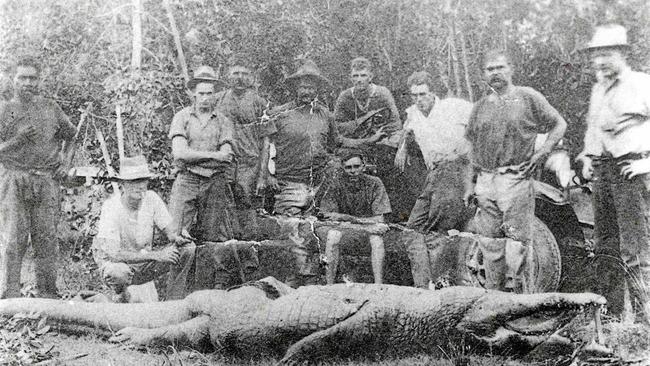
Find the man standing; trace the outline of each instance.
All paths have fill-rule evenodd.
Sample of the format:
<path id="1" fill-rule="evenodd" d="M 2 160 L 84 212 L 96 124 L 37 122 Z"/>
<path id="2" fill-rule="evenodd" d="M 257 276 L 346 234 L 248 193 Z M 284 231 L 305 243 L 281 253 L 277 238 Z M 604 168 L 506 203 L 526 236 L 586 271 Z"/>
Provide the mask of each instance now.
<path id="1" fill-rule="evenodd" d="M 534 196 L 531 173 L 562 137 L 566 129 L 566 122 L 540 93 L 529 87 L 516 86 L 512 84 L 512 66 L 508 55 L 502 51 L 489 51 L 484 60 L 484 77 L 491 92 L 476 103 L 472 111 L 465 135 L 471 144 L 471 167 L 466 178 L 464 199 L 467 203 L 472 193 L 476 196 L 479 208 L 475 218 L 477 233 L 490 237 L 504 236 L 524 244 L 524 248 L 532 243 L 532 222 L 534 218 Z M 521 272 L 526 254 L 525 250 L 505 259 L 508 263 L 506 285 L 516 291 L 527 290 L 521 288 Z M 548 138 L 538 151 L 534 153 L 535 135 L 548 132 Z"/>
<path id="2" fill-rule="evenodd" d="M 193 263 L 195 245 L 172 230 L 172 219 L 162 199 L 154 192 L 147 189 L 148 181 L 153 175 L 149 170 L 144 155 L 122 159 L 120 173 L 117 178 L 120 182 L 120 191 L 105 201 L 102 207 L 93 246 L 93 254 L 103 279 L 114 291 L 117 296 L 116 302 L 128 302 L 126 288 L 132 284 L 141 284 L 155 279 L 159 275 L 170 271 L 167 289 L 167 300 L 185 298 L 187 286 L 187 275 Z M 160 250 L 152 250 L 155 227 L 163 232 L 172 244 Z"/>
<path id="3" fill-rule="evenodd" d="M 189 229 L 196 216 L 197 224 L 194 232 L 196 238 L 201 241 L 225 241 L 234 238 L 237 222 L 234 218 L 234 206 L 233 195 L 227 177 L 233 158 L 233 123 L 216 108 L 215 89 L 219 82 L 213 69 L 207 66 L 200 66 L 187 86 L 193 93 L 193 104 L 176 113 L 170 127 L 169 137 L 172 142 L 172 155 L 179 171 L 172 187 L 170 199 L 170 211 L 173 221 L 173 231 L 177 234 Z"/>
<path id="4" fill-rule="evenodd" d="M 60 198 L 58 179 L 64 178 L 68 169 L 62 161 L 72 147 L 76 130 L 59 106 L 54 102 L 39 95 L 41 66 L 35 59 L 25 58 L 17 62 L 14 77 L 14 98 L 0 104 L 0 298 L 20 297 L 20 277 L 22 260 L 30 238 L 35 255 L 37 286 L 41 297 L 57 297 L 56 280 L 56 263 L 58 252 L 56 237 L 57 220 L 59 216 Z"/>
<path id="5" fill-rule="evenodd" d="M 330 82 L 321 73 L 313 61 L 307 60 L 298 70 L 287 78 L 288 87 L 294 90 L 296 97 L 294 101 L 279 107 L 272 111 L 272 116 L 265 129 L 265 135 L 271 137 L 265 141 L 263 155 L 268 156 L 269 142 L 273 142 L 276 150 L 275 165 L 275 176 L 270 178 L 270 183 L 278 192 L 275 198 L 275 212 L 279 214 L 295 215 L 303 213 L 314 205 L 314 196 L 322 181 L 325 169 L 331 159 L 333 150 L 339 146 L 354 147 L 376 142 L 384 136 L 384 129 L 380 128 L 367 138 L 351 139 L 340 136 L 336 125 L 329 110 L 316 99 L 319 91 Z"/>
<path id="6" fill-rule="evenodd" d="M 625 265 L 625 274 L 633 305 L 638 314 L 644 314 L 646 322 L 650 322 L 650 177 L 650 90 L 650 75 L 631 70 L 626 61 L 626 52 L 630 49 L 625 28 L 619 25 L 606 25 L 597 28 L 591 41 L 585 49 L 589 54 L 597 81 L 592 90 L 588 115 L 584 149 L 578 157 L 583 163 L 582 175 L 586 179 L 593 179 L 593 199 L 595 226 L 594 234 L 598 253 L 621 258 Z M 612 286 L 605 295 L 611 297 Z M 620 283 L 613 283 L 614 287 L 620 287 Z"/>
<path id="7" fill-rule="evenodd" d="M 392 201 L 399 205 L 399 209 L 390 221 L 398 221 L 400 212 L 404 210 L 406 206 L 401 203 L 412 204 L 409 200 L 404 200 L 403 193 L 405 187 L 408 183 L 393 164 L 394 157 L 399 138 L 397 133 L 402 127 L 397 107 L 391 93 L 386 87 L 371 83 L 374 76 L 372 63 L 367 58 L 359 57 L 351 60 L 350 77 L 352 87 L 341 92 L 335 104 L 334 115 L 339 130 L 343 136 L 351 138 L 366 138 L 370 136 L 383 126 L 387 136 L 373 144 L 369 144 L 363 148 L 367 163 L 373 165 L 377 175 L 385 184 Z M 344 156 L 346 151 L 341 152 Z"/>
<path id="8" fill-rule="evenodd" d="M 377 225 L 384 222 L 384 215 L 391 212 L 390 202 L 383 184 L 379 178 L 363 173 L 365 167 L 362 154 L 353 152 L 342 158 L 344 173 L 326 192 L 321 203 L 320 211 L 327 220 L 344 221 L 361 224 L 359 229 L 346 230 L 345 235 L 341 231 L 334 228 L 326 230 L 326 247 L 325 252 L 327 259 L 326 279 L 328 284 L 334 284 L 339 260 L 339 244 L 343 236 L 346 236 L 346 244 L 352 241 L 369 239 L 371 247 L 371 261 L 375 283 L 382 284 L 384 255 L 385 253 L 382 235 L 388 227 Z"/>
<path id="9" fill-rule="evenodd" d="M 444 233 L 451 229 L 462 229 L 467 219 L 463 196 L 464 191 L 463 180 L 468 163 L 469 144 L 463 135 L 472 109 L 472 104 L 464 100 L 456 98 L 439 99 L 433 92 L 433 82 L 430 73 L 422 71 L 413 73 L 407 81 L 414 104 L 406 109 L 407 117 L 404 127 L 404 132 L 395 159 L 395 164 L 403 172 L 408 159 L 407 142 L 414 139 L 422 153 L 428 171 L 425 186 L 410 214 L 407 225 L 411 228 L 425 232 L 437 231 Z"/>
<path id="10" fill-rule="evenodd" d="M 263 139 L 260 118 L 267 107 L 267 101 L 258 94 L 254 87 L 254 81 L 253 68 L 249 60 L 241 55 L 236 55 L 231 58 L 228 70 L 228 79 L 230 88 L 217 94 L 216 98 L 219 109 L 234 123 L 234 167 L 235 199 L 240 221 L 240 228 L 245 228 L 255 214 L 255 209 L 262 205 L 256 197 L 263 193 L 258 191 L 258 185 L 263 185 L 260 181 L 261 176 L 259 175 L 262 144 Z M 238 237 L 247 233 L 243 232 Z"/>

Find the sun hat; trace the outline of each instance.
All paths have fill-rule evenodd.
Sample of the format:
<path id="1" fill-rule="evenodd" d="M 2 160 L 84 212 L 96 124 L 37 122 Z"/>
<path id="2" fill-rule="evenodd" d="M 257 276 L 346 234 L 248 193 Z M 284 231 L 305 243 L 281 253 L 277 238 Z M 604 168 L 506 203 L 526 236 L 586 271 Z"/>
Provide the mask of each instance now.
<path id="1" fill-rule="evenodd" d="M 204 65 L 197 68 L 193 74 L 193 76 L 187 83 L 187 88 L 191 90 L 199 83 L 204 82 L 212 83 L 216 85 L 222 85 L 225 83 L 218 79 L 217 75 L 213 68 L 209 66 Z"/>
<path id="2" fill-rule="evenodd" d="M 581 51 L 591 51 L 606 48 L 617 48 L 628 49 L 630 46 L 627 39 L 627 32 L 625 28 L 618 24 L 609 24 L 596 27 L 594 34 L 590 42 Z"/>
<path id="3" fill-rule="evenodd" d="M 150 171 L 146 160 L 143 155 L 139 155 L 132 157 L 127 157 L 121 160 L 120 167 L 120 171 L 116 178 L 120 180 L 134 180 L 149 179 L 155 176 Z"/>
<path id="4" fill-rule="evenodd" d="M 306 59 L 298 69 L 295 73 L 287 77 L 285 81 L 288 83 L 294 83 L 303 78 L 312 78 L 316 80 L 322 86 L 329 86 L 330 84 L 329 80 L 323 76 L 320 70 L 317 66 L 313 60 Z"/>

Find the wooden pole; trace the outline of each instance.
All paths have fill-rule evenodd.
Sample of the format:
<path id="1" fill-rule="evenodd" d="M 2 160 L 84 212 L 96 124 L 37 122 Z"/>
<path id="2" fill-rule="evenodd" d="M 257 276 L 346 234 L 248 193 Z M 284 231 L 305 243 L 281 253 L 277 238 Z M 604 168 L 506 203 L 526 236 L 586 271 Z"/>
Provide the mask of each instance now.
<path id="1" fill-rule="evenodd" d="M 170 24 L 170 26 L 174 41 L 177 53 L 178 61 L 181 68 L 181 72 L 186 82 L 189 81 L 189 76 L 188 69 L 182 46 L 179 30 L 178 30 L 169 0 L 163 0 L 163 4 L 165 8 Z"/>
<path id="2" fill-rule="evenodd" d="M 96 127 L 95 130 L 100 146 L 105 163 L 107 172 L 113 177 L 117 175 L 115 171 L 111 165 L 111 160 L 104 137 L 101 131 Z M 115 194 L 119 193 L 119 188 L 118 184 L 112 180 L 111 185 Z"/>
<path id="3" fill-rule="evenodd" d="M 118 153 L 120 162 L 124 159 L 125 155 L 124 142 L 124 138 L 123 125 L 121 113 L 121 109 L 120 105 L 116 105 L 115 109 L 116 111 L 116 129 L 118 148 Z"/>
<path id="4" fill-rule="evenodd" d="M 132 0 L 133 9 L 132 16 L 132 51 L 131 66 L 133 70 L 141 68 L 141 63 L 143 39 L 142 22 L 141 23 L 142 5 L 141 0 Z"/>

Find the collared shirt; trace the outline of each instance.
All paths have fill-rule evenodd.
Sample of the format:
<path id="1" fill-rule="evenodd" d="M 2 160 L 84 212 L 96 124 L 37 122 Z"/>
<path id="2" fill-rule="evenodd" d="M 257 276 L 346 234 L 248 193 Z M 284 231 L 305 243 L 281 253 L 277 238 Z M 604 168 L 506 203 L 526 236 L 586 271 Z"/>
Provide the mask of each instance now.
<path id="1" fill-rule="evenodd" d="M 550 131 L 563 117 L 551 106 L 543 95 L 531 88 L 519 86 L 511 86 L 511 90 L 501 96 L 494 93 L 484 97 L 475 104 L 471 114 L 466 132 L 466 137 L 472 145 L 472 163 L 484 169 L 490 170 L 502 167 L 522 164 L 530 159 L 534 152 L 534 146 L 537 135 Z"/>
<path id="2" fill-rule="evenodd" d="M 37 131 L 34 139 L 27 143 L 14 146 L 0 155 L 0 162 L 10 168 L 23 169 L 53 170 L 62 162 L 60 156 L 62 141 L 72 141 L 77 129 L 72 124 L 56 102 L 37 95 L 29 104 L 24 104 L 15 99 L 0 103 L 0 141 L 6 142 L 16 136 L 19 131 L 28 126 L 34 126 Z"/>
<path id="3" fill-rule="evenodd" d="M 621 72 L 616 80 L 608 83 L 597 83 L 593 86 L 587 120 L 588 125 L 585 137 L 585 146 L 581 155 L 591 155 L 598 156 L 605 152 L 609 152 L 615 157 L 619 157 L 629 153 L 640 153 L 650 151 L 650 89 L 650 75 L 626 68 Z"/>
<path id="4" fill-rule="evenodd" d="M 355 98 L 354 92 L 354 88 L 350 88 L 343 91 L 339 96 L 336 102 L 334 110 L 334 117 L 337 123 L 347 122 L 361 117 L 370 111 L 382 108 L 387 108 L 380 113 L 382 117 L 372 117 L 378 120 L 373 122 L 373 130 L 361 135 L 349 134 L 345 134 L 345 137 L 354 138 L 363 138 L 368 137 L 382 126 L 388 125 L 390 130 L 397 131 L 401 129 L 401 123 L 398 110 L 393 97 L 390 91 L 386 87 L 374 84 L 370 84 L 369 96 L 366 102 L 362 105 L 359 100 Z M 385 143 L 395 140 L 388 137 L 382 140 Z M 391 144 L 396 146 L 396 142 Z"/>
<path id="5" fill-rule="evenodd" d="M 188 147 L 194 150 L 205 151 L 217 151 L 226 143 L 233 145 L 234 126 L 230 119 L 216 109 L 212 113 L 210 119 L 202 123 L 195 111 L 194 106 L 189 106 L 176 113 L 170 126 L 169 137 L 172 141 L 177 136 L 187 139 Z M 211 161 L 192 164 L 183 161 L 175 160 L 175 164 L 179 169 L 188 171 L 203 176 L 208 177 L 216 173 L 225 172 L 230 165 L 230 162 L 218 161 Z"/>
<path id="6" fill-rule="evenodd" d="M 320 209 L 325 212 L 335 212 L 360 217 L 369 217 L 387 214 L 391 212 L 390 202 L 384 186 L 380 179 L 377 177 L 365 174 L 360 174 L 358 181 L 350 182 L 343 177 L 330 187 L 322 199 Z"/>
<path id="7" fill-rule="evenodd" d="M 318 104 L 313 107 L 309 105 L 297 107 L 295 103 L 291 103 L 278 107 L 273 111 L 271 119 L 265 126 L 265 134 L 271 137 L 275 145 L 276 152 L 275 165 L 277 179 L 300 183 L 312 184 L 316 176 L 322 172 L 330 158 L 330 153 L 341 144 L 340 136 L 330 112 L 325 106 Z"/>
<path id="8" fill-rule="evenodd" d="M 146 191 L 138 211 L 134 213 L 127 209 L 122 202 L 120 194 L 115 194 L 106 200 L 102 206 L 101 212 L 97 227 L 96 241 L 93 247 L 95 260 L 99 263 L 107 260 L 107 256 L 122 251 L 138 252 L 142 250 L 151 250 L 154 236 L 154 227 L 163 230 L 171 224 L 172 219 L 162 199 L 154 191 Z"/>
<path id="9" fill-rule="evenodd" d="M 230 89 L 217 93 L 217 106 L 233 123 L 235 132 L 234 139 L 234 148 L 236 159 L 241 162 L 246 161 L 250 162 L 259 160 L 261 148 L 262 130 L 259 120 L 267 106 L 267 101 L 258 95 L 254 90 L 248 89 L 242 95 L 238 95 Z"/>
<path id="10" fill-rule="evenodd" d="M 426 164 L 429 169 L 433 169 L 438 162 L 454 160 L 461 156 L 466 156 L 469 151 L 469 142 L 464 138 L 466 128 L 472 109 L 472 103 L 456 98 L 440 99 L 436 97 L 434 106 L 426 117 L 417 106 L 413 105 L 406 109 L 407 117 L 404 126 L 404 130 L 413 132 L 415 140 L 421 149 Z"/>

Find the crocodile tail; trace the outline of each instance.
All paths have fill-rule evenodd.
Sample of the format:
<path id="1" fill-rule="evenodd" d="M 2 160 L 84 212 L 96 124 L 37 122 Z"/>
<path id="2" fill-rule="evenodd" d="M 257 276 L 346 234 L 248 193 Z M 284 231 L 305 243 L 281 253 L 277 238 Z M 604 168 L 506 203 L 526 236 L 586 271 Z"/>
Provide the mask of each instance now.
<path id="1" fill-rule="evenodd" d="M 179 323 L 190 319 L 191 315 L 183 300 L 154 303 L 123 304 L 119 303 L 90 303 L 79 301 L 69 301 L 49 299 L 18 298 L 0 300 L 0 315 L 11 316 L 21 313 L 29 314 L 38 313 L 47 318 L 49 323 L 59 326 L 64 330 L 68 329 L 75 333 L 90 333 L 98 335 L 104 335 L 126 327 L 154 328 Z"/>

